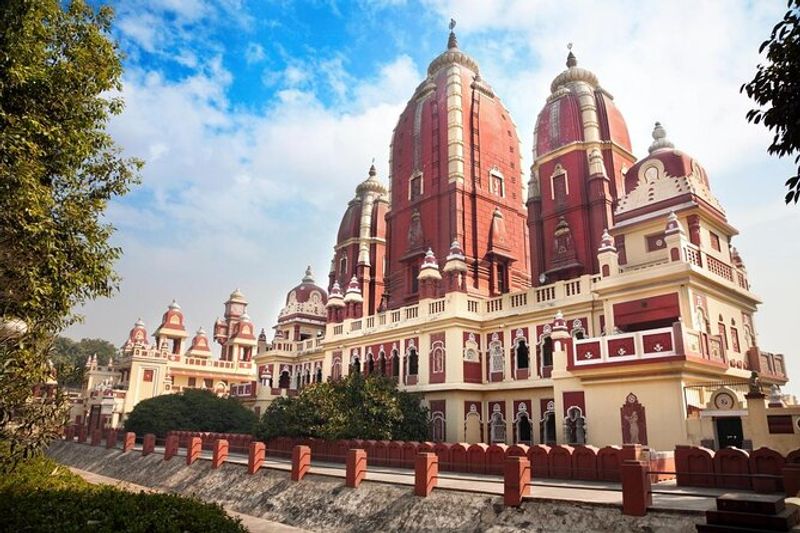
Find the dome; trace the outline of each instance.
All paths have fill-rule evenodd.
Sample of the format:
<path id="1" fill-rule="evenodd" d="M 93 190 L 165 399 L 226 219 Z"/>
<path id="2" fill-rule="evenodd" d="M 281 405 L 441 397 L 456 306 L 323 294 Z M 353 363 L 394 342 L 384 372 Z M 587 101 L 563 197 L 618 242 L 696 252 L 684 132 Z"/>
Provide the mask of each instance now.
<path id="1" fill-rule="evenodd" d="M 237 288 L 230 294 L 229 301 L 232 302 L 247 303 L 247 301 L 245 297 L 239 288 Z"/>
<path id="2" fill-rule="evenodd" d="M 534 140 L 534 158 L 550 152 L 570 143 L 584 141 L 614 141 L 630 153 L 631 149 L 630 138 L 625 120 L 613 100 L 613 96 L 600 86 L 597 76 L 587 69 L 580 67 L 574 54 L 570 51 L 566 61 L 567 68 L 555 77 L 551 84 L 551 93 L 544 107 L 537 117 Z"/>
<path id="3" fill-rule="evenodd" d="M 675 148 L 673 143 L 668 139 L 666 131 L 660 122 L 656 122 L 652 133 L 653 141 L 649 148 L 649 155 L 638 161 L 626 172 L 624 180 L 625 196 L 619 200 L 615 214 L 620 215 L 654 205 L 665 207 L 686 201 L 692 198 L 701 200 L 705 204 L 714 209 L 724 217 L 724 210 L 718 200 L 712 194 L 706 171 L 696 159 L 682 151 Z"/>
<path id="4" fill-rule="evenodd" d="M 311 267 L 308 266 L 302 279 L 300 284 L 291 289 L 287 294 L 285 306 L 281 311 L 279 315 L 279 322 L 293 316 L 300 315 L 304 315 L 316 317 L 325 317 L 325 307 L 328 300 L 327 292 L 316 284 L 313 275 Z"/>
<path id="5" fill-rule="evenodd" d="M 128 344 L 146 344 L 148 336 L 147 332 L 145 328 L 145 324 L 140 317 L 135 323 L 133 328 L 130 331 L 128 340 Z"/>

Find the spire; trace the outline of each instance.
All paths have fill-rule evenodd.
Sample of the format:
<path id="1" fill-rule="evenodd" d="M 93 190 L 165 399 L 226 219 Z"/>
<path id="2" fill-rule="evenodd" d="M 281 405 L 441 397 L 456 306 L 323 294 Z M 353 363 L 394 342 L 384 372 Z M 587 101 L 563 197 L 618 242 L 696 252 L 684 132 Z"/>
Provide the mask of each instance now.
<path id="1" fill-rule="evenodd" d="M 566 65 L 568 68 L 572 68 L 577 66 L 577 61 L 576 56 L 573 54 L 572 49 L 573 45 L 572 43 L 568 43 L 567 47 L 569 51 L 568 54 L 567 58 Z"/>
<path id="2" fill-rule="evenodd" d="M 449 27 L 450 31 L 449 35 L 447 49 L 457 49 L 458 47 L 457 38 L 454 32 L 454 29 L 456 25 L 455 19 L 451 18 L 450 20 Z"/>
<path id="3" fill-rule="evenodd" d="M 674 148 L 674 144 L 667 138 L 667 134 L 665 129 L 660 122 L 655 122 L 653 133 L 652 131 L 653 142 L 648 149 L 650 154 L 661 149 L 670 149 Z"/>
<path id="4" fill-rule="evenodd" d="M 301 281 L 304 283 L 314 283 L 314 279 L 311 266 L 309 264 L 305 270 L 305 274 Z"/>

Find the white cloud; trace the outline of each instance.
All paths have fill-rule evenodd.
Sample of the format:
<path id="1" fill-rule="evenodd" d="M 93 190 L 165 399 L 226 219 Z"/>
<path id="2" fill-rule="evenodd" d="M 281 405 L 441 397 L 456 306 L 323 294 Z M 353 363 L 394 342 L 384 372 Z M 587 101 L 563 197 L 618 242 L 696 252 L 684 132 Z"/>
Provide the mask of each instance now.
<path id="1" fill-rule="evenodd" d="M 192 329 L 202 324 L 206 329 L 221 311 L 221 302 L 239 285 L 253 303 L 251 314 L 259 326 L 270 328 L 288 288 L 299 282 L 306 264 L 311 263 L 324 286 L 332 247 L 343 209 L 358 183 L 365 178 L 372 156 L 376 156 L 380 176 L 387 176 L 388 140 L 394 123 L 419 76 L 407 56 L 381 67 L 375 77 L 347 87 L 357 98 L 347 109 L 325 107 L 313 92 L 296 89 L 281 90 L 273 103 L 260 113 L 235 109 L 224 95 L 232 77 L 215 58 L 203 67 L 203 72 L 174 83 L 156 73 L 133 70 L 126 75 L 123 92 L 127 110 L 111 124 L 112 134 L 127 152 L 145 158 L 144 180 L 135 197 L 111 205 L 108 218 L 120 229 L 114 240 L 126 250 L 118 268 L 125 280 L 115 299 L 90 303 L 85 310 L 91 321 L 72 330 L 74 335 L 102 335 L 117 342 L 142 313 L 151 330 L 173 296 L 182 304 Z M 387 88 L 381 96 L 365 87 Z"/>
<path id="2" fill-rule="evenodd" d="M 264 60 L 266 56 L 264 49 L 260 44 L 251 42 L 248 45 L 245 52 L 245 59 L 248 64 L 253 64 L 258 63 Z"/>

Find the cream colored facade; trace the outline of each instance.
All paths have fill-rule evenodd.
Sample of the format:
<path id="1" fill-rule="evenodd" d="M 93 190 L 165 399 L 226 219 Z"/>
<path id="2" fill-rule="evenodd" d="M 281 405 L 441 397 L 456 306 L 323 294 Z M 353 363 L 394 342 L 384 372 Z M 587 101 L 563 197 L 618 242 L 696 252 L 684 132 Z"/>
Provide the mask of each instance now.
<path id="1" fill-rule="evenodd" d="M 752 371 L 758 370 L 763 387 L 785 383 L 782 356 L 760 352 L 753 335 L 741 337 L 737 350 L 710 329 L 706 315 L 721 316 L 723 321 L 755 311 L 758 298 L 744 286 L 692 262 L 691 253 L 706 254 L 704 248 L 691 246 L 681 231 L 667 238 L 668 247 L 655 255 L 629 246 L 627 267 L 619 267 L 615 251 L 599 252 L 601 264 L 615 265 L 608 275 L 585 276 L 490 299 L 478 298 L 462 292 L 450 292 L 445 298 L 422 300 L 416 305 L 326 325 L 324 337 L 295 342 L 281 338 L 254 357 L 267 380 L 273 377 L 262 370 L 272 364 L 290 372 L 289 387 L 259 386 L 248 402 L 261 412 L 277 395 L 292 395 L 305 384 L 296 377 L 301 369 L 320 364 L 323 380 L 355 370 L 349 363 L 358 356 L 361 372 L 367 372 L 369 349 L 381 345 L 387 355 L 397 346 L 401 366 L 400 387 L 423 394 L 428 406 L 445 404 L 442 412 L 431 413 L 445 424 L 441 440 L 464 442 L 491 441 L 494 401 L 503 404 L 504 443 L 519 442 L 520 402 L 527 401 L 526 413 L 533 432 L 524 442 L 576 442 L 575 436 L 566 436 L 568 410 L 580 402 L 586 443 L 598 446 L 625 442 L 621 409 L 632 393 L 645 410 L 646 444 L 658 450 L 670 450 L 679 444 L 720 444 L 716 419 L 741 419 L 743 445 L 772 445 L 784 448 L 800 445 L 800 407 L 781 408 L 792 417 L 793 434 L 777 436 L 756 428 L 753 419 L 765 420 L 763 409 L 749 415 L 745 394 Z M 636 301 L 646 302 L 666 294 L 677 296 L 679 317 L 672 325 L 615 334 L 614 305 Z M 554 342 L 552 369 L 548 378 L 539 369 L 529 377 L 517 380 L 513 344 L 522 328 L 527 328 L 531 362 L 545 340 L 530 333 L 541 329 Z M 487 370 L 491 354 L 486 342 L 481 342 L 479 380 L 470 383 L 465 376 L 466 337 L 471 333 L 483 341 L 496 332 L 502 349 L 502 379 L 490 381 Z M 681 218 L 666 214 L 626 229 L 630 235 L 643 237 Z M 431 366 L 434 337 L 445 345 L 444 380 L 436 384 Z M 415 384 L 410 383 L 406 359 L 409 353 L 408 339 L 414 339 L 419 361 Z M 736 383 L 735 404 L 718 409 L 712 402 L 716 393 L 731 386 Z M 610 347 L 630 341 L 635 350 L 622 355 L 609 352 Z M 547 417 L 555 417 L 555 438 L 545 436 Z M 652 339 L 667 339 L 671 347 L 647 346 Z M 583 359 L 585 347 L 600 348 L 595 357 Z M 470 401 L 480 405 L 479 413 L 470 413 Z M 679 250 L 678 259 L 669 259 L 672 248 Z M 575 402 L 577 392 L 583 401 Z"/>
<path id="2" fill-rule="evenodd" d="M 90 429 L 122 426 L 126 418 L 139 402 L 159 395 L 177 393 L 187 389 L 208 389 L 221 396 L 228 395 L 231 387 L 243 383 L 252 383 L 255 379 L 255 366 L 248 356 L 257 344 L 252 324 L 246 314 L 246 301 L 237 290 L 225 304 L 229 309 L 232 303 L 242 306 L 234 315 L 226 316 L 226 324 L 230 324 L 230 335 L 220 336 L 222 357 L 214 359 L 208 337 L 202 327 L 198 330 L 189 346 L 185 346 L 186 335 L 182 311 L 175 301 L 170 305 L 155 333 L 155 342 L 151 344 L 143 322 L 138 320 L 131 331 L 116 361 L 110 361 L 105 365 L 99 364 L 96 357 L 88 359 L 82 389 L 79 397 L 73 400 L 70 418 L 75 424 L 87 424 Z"/>

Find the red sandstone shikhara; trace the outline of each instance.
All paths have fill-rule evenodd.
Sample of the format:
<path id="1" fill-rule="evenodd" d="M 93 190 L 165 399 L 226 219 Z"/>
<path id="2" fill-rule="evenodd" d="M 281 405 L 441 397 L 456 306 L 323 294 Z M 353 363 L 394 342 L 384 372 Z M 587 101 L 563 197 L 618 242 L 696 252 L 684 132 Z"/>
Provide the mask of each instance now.
<path id="1" fill-rule="evenodd" d="M 569 52 L 566 69 L 555 77 L 535 125 L 532 167 L 523 170 L 517 129 L 509 113 L 480 70 L 477 61 L 460 49 L 452 31 L 445 51 L 434 59 L 399 118 L 391 140 L 389 183 L 384 185 L 373 166 L 356 189 L 339 226 L 326 288 L 316 284 L 309 266 L 301 283 L 289 291 L 270 342 L 263 328 L 257 338 L 244 295 L 237 288 L 225 303 L 225 315 L 213 324 L 213 338 L 221 347 L 217 358 L 202 327 L 187 350 L 185 316 L 176 302 L 168 307 L 150 345 L 144 323 L 137 321 L 115 366 L 89 361 L 86 385 L 72 418 L 83 430 L 119 425 L 141 399 L 196 387 L 238 397 L 258 414 L 277 397 L 296 394 L 307 385 L 357 372 L 390 376 L 405 390 L 421 392 L 430 411 L 430 441 L 492 446 L 525 445 L 603 447 L 634 443 L 669 452 L 681 445 L 751 449 L 770 447 L 785 456 L 800 442 L 800 408 L 777 388 L 787 382 L 783 355 L 760 350 L 753 319 L 759 300 L 751 289 L 744 263 L 731 242 L 737 233 L 711 189 L 709 175 L 697 160 L 675 148 L 658 122 L 646 157 L 636 159 L 624 120 L 610 92 Z"/>

